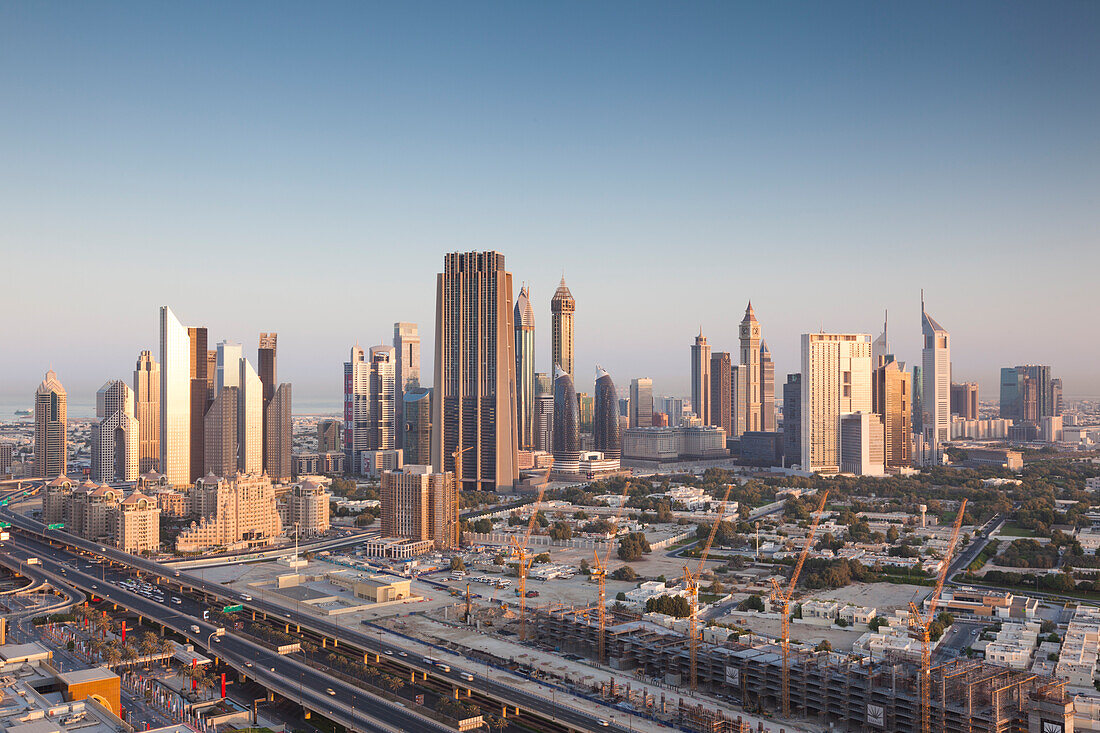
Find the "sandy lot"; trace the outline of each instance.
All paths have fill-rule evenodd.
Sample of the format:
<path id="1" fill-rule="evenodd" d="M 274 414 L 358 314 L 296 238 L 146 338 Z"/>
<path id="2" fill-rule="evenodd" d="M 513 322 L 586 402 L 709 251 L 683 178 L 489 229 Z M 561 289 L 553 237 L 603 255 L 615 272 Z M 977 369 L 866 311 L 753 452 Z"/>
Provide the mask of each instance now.
<path id="1" fill-rule="evenodd" d="M 907 608 L 910 601 L 919 602 L 933 590 L 925 586 L 884 583 L 857 583 L 840 589 L 812 591 L 807 593 L 798 600 L 816 599 L 833 601 L 877 608 L 879 615 L 890 615 L 897 608 Z"/>

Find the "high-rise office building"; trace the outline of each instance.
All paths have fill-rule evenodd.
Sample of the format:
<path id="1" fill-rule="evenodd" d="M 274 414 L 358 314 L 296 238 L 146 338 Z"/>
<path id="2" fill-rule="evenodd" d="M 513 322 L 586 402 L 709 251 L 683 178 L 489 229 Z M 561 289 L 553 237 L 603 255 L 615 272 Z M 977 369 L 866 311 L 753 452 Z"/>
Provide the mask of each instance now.
<path id="1" fill-rule="evenodd" d="M 349 361 L 344 363 L 344 421 L 343 444 L 348 472 L 355 474 L 362 474 L 361 453 L 369 449 L 370 397 L 370 367 L 366 359 L 365 351 L 357 343 L 350 351 Z"/>
<path id="2" fill-rule="evenodd" d="M 416 465 L 406 465 L 402 470 L 386 471 L 381 474 L 381 523 L 383 537 L 404 537 L 422 541 L 431 540 L 440 549 L 448 549 L 459 546 L 459 508 L 460 502 L 452 473 L 433 473 L 430 466 Z"/>
<path id="3" fill-rule="evenodd" d="M 731 431 L 726 434 L 730 437 L 739 437 L 747 430 L 749 419 L 753 416 L 754 412 L 745 405 L 751 398 L 750 377 L 754 370 L 747 365 L 732 365 L 731 370 L 730 388 L 731 402 Z M 759 417 L 759 411 L 755 413 Z"/>
<path id="4" fill-rule="evenodd" d="M 394 348 L 386 345 L 377 345 L 369 349 L 369 390 L 370 420 L 368 424 L 368 450 L 391 450 L 396 448 L 396 426 L 395 422 L 396 402 L 396 356 Z"/>
<path id="5" fill-rule="evenodd" d="M 187 329 L 190 345 L 189 361 L 190 367 L 190 478 L 192 482 L 203 475 L 202 470 L 204 463 L 204 424 L 203 417 L 212 397 L 208 391 L 207 358 L 208 333 L 206 327 L 191 327 Z"/>
<path id="6" fill-rule="evenodd" d="M 512 282 L 512 274 L 505 270 L 504 256 L 494 251 L 446 254 L 443 272 L 437 275 L 437 295 L 432 465 L 438 471 L 454 471 L 457 459 L 461 470 L 455 472 L 457 488 L 485 490 L 510 489 L 519 478 Z"/>
<path id="7" fill-rule="evenodd" d="M 683 399 L 678 397 L 665 397 L 663 400 L 663 410 L 668 416 L 670 427 L 679 427 L 683 422 L 683 416 L 684 408 Z M 583 420 L 582 422 L 582 431 L 583 429 Z"/>
<path id="8" fill-rule="evenodd" d="M 720 424 L 712 422 L 711 410 L 712 406 L 712 398 L 711 393 L 713 376 L 711 349 L 700 327 L 700 332 L 691 348 L 691 394 L 692 408 L 702 425 Z"/>
<path id="9" fill-rule="evenodd" d="M 789 467 L 800 464 L 802 459 L 801 426 L 801 374 L 787 374 L 787 379 L 783 387 L 783 444 L 784 464 Z"/>
<path id="10" fill-rule="evenodd" d="M 420 386 L 420 341 L 417 324 L 409 322 L 395 322 L 394 327 L 393 345 L 396 358 L 395 365 L 395 421 L 396 431 L 395 438 L 397 447 L 403 447 L 404 430 L 402 428 L 404 422 L 403 409 L 403 394 L 412 388 Z"/>
<path id="11" fill-rule="evenodd" d="M 223 387 L 240 387 L 240 363 L 243 358 L 243 346 L 239 343 L 223 340 L 217 344 L 216 357 L 215 392 L 219 392 Z"/>
<path id="12" fill-rule="evenodd" d="M 50 369 L 36 390 L 35 399 L 34 460 L 34 477 L 51 478 L 64 475 L 67 469 L 67 394 L 54 371 Z"/>
<path id="13" fill-rule="evenodd" d="M 170 486 L 183 486 L 191 483 L 191 371 L 190 356 L 191 340 L 187 331 L 167 305 L 160 308 L 160 470 Z"/>
<path id="14" fill-rule="evenodd" d="M 275 481 L 286 481 L 292 478 L 292 424 L 291 413 L 292 387 L 290 383 L 282 383 L 276 389 L 270 401 L 266 404 L 263 417 L 265 430 L 264 453 L 264 471 Z"/>
<path id="15" fill-rule="evenodd" d="M 888 314 L 884 314 L 884 324 L 882 332 L 872 343 L 872 369 L 876 369 L 886 364 L 888 360 L 887 358 L 890 351 L 887 332 L 888 332 Z"/>
<path id="16" fill-rule="evenodd" d="M 237 421 L 238 417 L 239 387 L 229 386 L 219 390 L 204 417 L 204 453 L 205 459 L 204 474 L 223 478 L 235 475 L 238 470 L 238 444 L 239 434 Z"/>
<path id="17" fill-rule="evenodd" d="M 979 416 L 979 388 L 976 382 L 956 383 L 952 382 L 951 387 L 950 409 L 952 414 L 966 420 L 977 420 Z"/>
<path id="18" fill-rule="evenodd" d="M 136 481 L 138 477 L 138 455 L 139 427 L 134 414 L 134 395 L 132 390 L 123 380 L 111 380 L 99 389 L 96 396 L 96 409 L 97 421 L 93 424 L 91 432 L 91 479 L 99 484 L 114 481 Z"/>
<path id="19" fill-rule="evenodd" d="M 560 367 L 556 367 L 555 378 L 552 448 L 555 462 L 574 461 L 579 460 L 580 450 L 579 410 L 577 393 L 571 376 Z"/>
<path id="20" fill-rule="evenodd" d="M 341 428 L 341 423 L 337 420 L 323 420 L 318 423 L 317 430 L 317 451 L 320 453 L 335 452 L 342 451 Z"/>
<path id="21" fill-rule="evenodd" d="M 260 333 L 258 345 L 257 362 L 257 371 L 263 388 L 262 393 L 265 407 L 274 396 L 278 386 L 277 371 L 277 333 Z"/>
<path id="22" fill-rule="evenodd" d="M 840 416 L 849 413 L 872 411 L 871 368 L 872 349 L 870 334 L 845 334 L 811 333 L 801 335 L 801 412 L 802 470 L 836 472 L 840 470 Z"/>
<path id="23" fill-rule="evenodd" d="M 606 459 L 617 459 L 621 457 L 621 428 L 619 416 L 617 392 L 611 376 L 602 367 L 597 366 L 594 396 L 593 437 L 594 449 L 603 453 Z"/>
<path id="24" fill-rule="evenodd" d="M 1050 392 L 1051 396 L 1050 403 L 1052 412 L 1052 416 L 1058 417 L 1062 416 L 1064 408 L 1063 397 L 1062 378 L 1052 378 L 1050 381 Z"/>
<path id="25" fill-rule="evenodd" d="M 723 428 L 728 436 L 732 435 L 733 414 L 732 416 L 733 400 L 731 379 L 733 371 L 732 358 L 728 352 L 714 352 L 710 358 L 709 374 L 710 380 L 709 396 L 710 400 L 709 415 L 710 423 L 705 423 Z"/>
<path id="26" fill-rule="evenodd" d="M 883 440 L 884 433 L 881 416 L 868 412 L 846 413 L 840 416 L 840 468 L 842 472 L 850 474 L 879 476 L 884 474 L 885 454 Z"/>
<path id="27" fill-rule="evenodd" d="M 913 406 L 912 413 L 912 429 L 915 434 L 919 435 L 923 435 L 923 368 L 919 365 L 915 365 L 912 370 L 912 402 Z"/>
<path id="28" fill-rule="evenodd" d="M 551 300 L 551 373 L 554 368 L 560 366 L 571 378 L 574 373 L 574 325 L 575 301 L 564 281 L 564 275 Z"/>
<path id="29" fill-rule="evenodd" d="M 263 474 L 263 385 L 257 373 L 248 360 L 242 357 L 239 362 L 238 391 L 238 415 L 237 419 L 238 437 L 239 469 L 243 474 Z"/>
<path id="30" fill-rule="evenodd" d="M 629 427 L 652 427 L 653 413 L 653 399 L 652 378 L 641 377 L 631 380 L 629 396 L 630 404 Z"/>
<path id="31" fill-rule="evenodd" d="M 594 411 L 594 399 L 592 395 L 578 392 L 577 395 L 579 415 L 579 428 L 581 433 L 586 434 L 591 434 L 593 429 Z"/>
<path id="32" fill-rule="evenodd" d="M 138 461 L 139 473 L 143 474 L 157 469 L 159 462 L 159 428 L 160 366 L 152 357 L 151 352 L 147 350 L 141 352 L 136 363 L 134 374 L 135 417 L 138 421 L 139 430 L 138 445 Z"/>
<path id="33" fill-rule="evenodd" d="M 775 367 L 766 341 L 762 340 L 760 357 L 761 369 L 761 407 L 762 411 L 761 422 L 761 430 L 769 432 L 776 432 L 775 383 Z"/>
<path id="34" fill-rule="evenodd" d="M 923 397 L 922 402 L 923 415 L 922 420 L 924 454 L 921 461 L 922 465 L 942 463 L 943 446 L 950 440 L 950 385 L 951 381 L 950 334 L 926 312 L 922 292 L 922 331 L 924 344 L 922 350 Z"/>
<path id="35" fill-rule="evenodd" d="M 1020 365 L 1001 369 L 1000 392 L 1000 417 L 1017 421 L 1037 422 L 1043 417 L 1060 414 L 1061 388 L 1061 380 L 1052 379 L 1050 365 Z"/>
<path id="36" fill-rule="evenodd" d="M 884 434 L 884 467 L 890 472 L 911 466 L 913 433 L 912 426 L 912 386 L 911 377 L 904 364 L 893 359 L 893 355 L 885 354 L 881 357 L 887 360 L 873 371 L 873 411 L 881 418 Z"/>
<path id="37" fill-rule="evenodd" d="M 517 397 L 517 415 L 519 446 L 525 449 L 532 447 L 534 438 L 535 362 L 534 309 L 530 301 L 528 287 L 522 287 L 516 300 L 513 319 L 514 325 L 514 343 L 516 363 Z"/>
<path id="38" fill-rule="evenodd" d="M 553 446 L 552 442 L 554 418 L 554 397 L 552 393 L 540 394 L 535 397 L 534 416 L 534 442 L 533 449 L 541 451 L 550 452 Z"/>
<path id="39" fill-rule="evenodd" d="M 740 432 L 749 431 L 759 431 L 763 429 L 763 410 L 762 387 L 763 377 L 761 365 L 761 328 L 749 301 L 744 316 L 739 328 L 740 354 L 740 364 L 744 373 L 744 393 L 738 395 L 739 411 L 738 422 L 743 421 L 744 429 Z"/>
<path id="40" fill-rule="evenodd" d="M 403 440 L 404 461 L 411 465 L 430 465 L 431 460 L 432 412 L 432 389 L 416 386 L 407 389 L 403 397 L 404 406 Z"/>

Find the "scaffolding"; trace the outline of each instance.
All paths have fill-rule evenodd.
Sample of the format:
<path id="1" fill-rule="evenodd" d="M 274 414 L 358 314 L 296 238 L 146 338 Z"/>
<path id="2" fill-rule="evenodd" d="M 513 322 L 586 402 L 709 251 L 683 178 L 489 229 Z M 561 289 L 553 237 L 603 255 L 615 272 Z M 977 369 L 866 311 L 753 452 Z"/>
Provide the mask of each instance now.
<path id="1" fill-rule="evenodd" d="M 879 660 L 822 651 L 790 651 L 790 703 L 793 715 L 832 723 L 840 730 L 918 732 L 921 726 L 920 659 L 898 653 Z M 1069 727 L 1073 714 L 1072 698 L 1065 693 L 1064 682 L 1027 672 L 1021 672 L 975 660 L 957 658 L 930 666 L 931 722 L 933 730 L 949 733 L 1015 733 L 1032 729 L 1031 723 L 1054 722 Z M 782 657 L 779 645 L 749 646 L 733 642 L 700 645 L 697 661 L 698 688 L 736 697 L 747 711 L 777 712 L 781 707 Z M 678 685 L 687 682 L 690 669 L 690 645 L 687 636 L 630 615 L 618 615 L 606 627 L 606 652 L 611 666 Z M 561 607 L 541 612 L 535 625 L 540 640 L 562 650 L 593 657 L 597 650 L 598 624 L 581 610 Z M 715 717 L 687 726 L 697 730 L 736 730 L 729 721 Z"/>

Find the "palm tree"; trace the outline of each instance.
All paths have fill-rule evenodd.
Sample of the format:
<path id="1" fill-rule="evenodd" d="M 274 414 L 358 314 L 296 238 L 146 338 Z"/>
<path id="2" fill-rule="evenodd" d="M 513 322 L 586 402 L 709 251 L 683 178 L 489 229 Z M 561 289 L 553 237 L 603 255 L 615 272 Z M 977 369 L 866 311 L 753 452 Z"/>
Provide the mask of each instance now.
<path id="1" fill-rule="evenodd" d="M 156 653 L 160 646 L 158 638 L 153 632 L 147 631 L 142 636 L 139 645 L 142 655 L 148 656 Z"/>

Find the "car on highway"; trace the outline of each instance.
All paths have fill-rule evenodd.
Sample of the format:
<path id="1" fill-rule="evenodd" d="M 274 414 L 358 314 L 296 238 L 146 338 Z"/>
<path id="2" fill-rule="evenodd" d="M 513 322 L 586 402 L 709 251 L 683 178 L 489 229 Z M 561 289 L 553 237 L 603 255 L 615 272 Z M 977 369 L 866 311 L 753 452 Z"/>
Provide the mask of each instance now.
<path id="1" fill-rule="evenodd" d="M 192 624 L 190 627 L 191 632 L 196 634 L 200 632 L 200 628 L 197 624 Z"/>
<path id="2" fill-rule="evenodd" d="M 408 654 L 404 651 L 400 651 L 399 654 L 399 656 L 404 657 L 408 657 Z"/>
<path id="3" fill-rule="evenodd" d="M 448 664 L 440 663 L 439 662 L 438 667 L 439 669 L 445 672 L 449 672 L 452 670 L 451 669 Z"/>
<path id="4" fill-rule="evenodd" d="M 474 680 L 474 676 L 472 674 L 468 673 L 461 673 L 461 678 L 467 681 L 472 681 Z"/>
<path id="5" fill-rule="evenodd" d="M 610 725 L 609 721 L 601 719 L 597 723 L 602 727 L 609 727 Z"/>
<path id="6" fill-rule="evenodd" d="M 251 662 L 246 662 L 245 664 L 246 668 L 251 668 L 253 667 L 253 663 Z"/>
<path id="7" fill-rule="evenodd" d="M 330 696 L 335 696 L 336 692 L 331 688 L 327 688 L 326 691 Z"/>
<path id="8" fill-rule="evenodd" d="M 180 598 L 178 597 L 172 597 L 171 602 L 175 604 L 180 605 L 182 602 Z"/>

